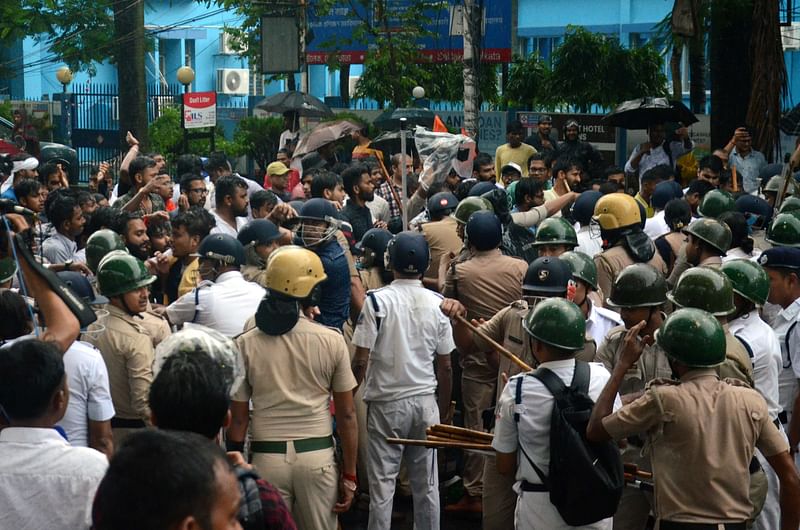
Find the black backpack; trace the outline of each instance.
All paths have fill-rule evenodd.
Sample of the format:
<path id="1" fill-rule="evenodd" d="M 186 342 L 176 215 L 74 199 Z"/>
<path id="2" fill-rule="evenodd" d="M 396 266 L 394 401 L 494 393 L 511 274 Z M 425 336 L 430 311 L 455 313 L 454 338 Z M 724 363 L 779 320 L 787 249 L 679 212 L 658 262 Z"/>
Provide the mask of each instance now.
<path id="1" fill-rule="evenodd" d="M 532 376 L 542 382 L 555 398 L 550 427 L 550 464 L 548 477 L 535 465 L 520 444 L 520 448 L 544 485 L 532 485 L 524 481 L 522 487 L 523 491 L 549 491 L 550 500 L 566 523 L 572 526 L 586 525 L 613 516 L 617 509 L 625 483 L 622 460 L 617 445 L 612 441 L 593 443 L 586 440 L 586 431 L 594 403 L 588 395 L 590 368 L 588 363 L 576 360 L 575 372 L 570 387 L 566 387 L 559 376 L 546 368 L 541 368 L 517 379 L 515 403 L 521 405 L 523 377 Z M 515 413 L 515 421 L 519 422 L 519 415 Z"/>

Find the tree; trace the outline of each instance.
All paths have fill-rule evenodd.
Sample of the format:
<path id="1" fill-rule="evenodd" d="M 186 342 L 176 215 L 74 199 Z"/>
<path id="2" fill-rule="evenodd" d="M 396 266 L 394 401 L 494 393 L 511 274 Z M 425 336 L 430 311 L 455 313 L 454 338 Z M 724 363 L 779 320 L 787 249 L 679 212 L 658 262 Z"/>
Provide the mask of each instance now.
<path id="1" fill-rule="evenodd" d="M 23 2 L 0 2 L 0 43 L 12 41 L 26 36 L 32 36 L 40 43 L 45 43 L 48 51 L 67 64 L 74 71 L 85 70 L 91 72 L 94 67 L 92 63 L 108 60 L 116 64 L 119 78 L 119 107 L 126 110 L 120 116 L 121 131 L 131 130 L 143 145 L 147 144 L 147 117 L 144 69 L 145 40 L 144 29 L 144 0 L 99 0 L 88 2 L 81 0 L 27 0 Z M 48 64 L 52 59 L 43 59 L 25 65 L 29 67 Z"/>
<path id="2" fill-rule="evenodd" d="M 268 118 L 248 117 L 239 121 L 233 136 L 233 141 L 228 154 L 234 156 L 249 156 L 261 169 L 266 169 L 268 164 L 276 159 L 280 135 L 283 130 L 283 120 L 279 117 Z"/>
<path id="3" fill-rule="evenodd" d="M 182 154 L 183 130 L 181 126 L 181 110 L 179 106 L 167 106 L 162 109 L 160 116 L 149 125 L 148 132 L 150 139 L 150 150 L 161 153 L 170 161 L 175 159 Z M 240 156 L 245 153 L 238 152 L 236 145 L 226 141 L 220 127 L 216 127 L 215 132 L 215 146 L 217 150 L 223 151 L 232 156 Z M 189 140 L 189 154 L 206 155 L 209 151 L 209 141 L 205 139 Z"/>
<path id="4" fill-rule="evenodd" d="M 515 55 L 511 64 L 507 84 L 503 96 L 503 100 L 507 105 L 527 107 L 532 108 L 546 103 L 550 71 L 549 66 L 541 58 L 537 52 L 524 58 Z"/>

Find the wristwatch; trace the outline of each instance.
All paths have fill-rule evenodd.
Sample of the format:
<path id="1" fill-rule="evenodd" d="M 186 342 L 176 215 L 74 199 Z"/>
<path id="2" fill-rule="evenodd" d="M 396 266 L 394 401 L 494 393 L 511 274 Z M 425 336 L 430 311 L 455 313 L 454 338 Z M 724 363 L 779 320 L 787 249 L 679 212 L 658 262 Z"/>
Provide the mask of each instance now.
<path id="1" fill-rule="evenodd" d="M 71 268 L 73 264 L 73 260 L 66 260 L 64 263 L 64 271 L 69 271 Z"/>

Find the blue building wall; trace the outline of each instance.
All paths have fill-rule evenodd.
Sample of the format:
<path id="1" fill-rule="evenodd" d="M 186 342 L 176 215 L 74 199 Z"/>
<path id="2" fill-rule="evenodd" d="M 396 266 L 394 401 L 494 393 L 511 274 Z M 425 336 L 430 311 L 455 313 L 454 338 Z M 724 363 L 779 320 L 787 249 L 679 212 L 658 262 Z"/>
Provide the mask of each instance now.
<path id="1" fill-rule="evenodd" d="M 218 68 L 248 68 L 247 62 L 238 56 L 221 54 L 219 50 L 219 37 L 224 27 L 235 27 L 241 23 L 241 17 L 192 0 L 152 0 L 145 3 L 145 25 L 154 40 L 154 47 L 145 58 L 147 80 L 149 84 L 157 83 L 176 84 L 176 70 L 185 64 L 192 66 L 197 74 L 190 90 L 197 91 L 215 90 Z M 538 52 L 547 58 L 561 41 L 568 25 L 580 25 L 590 30 L 617 37 L 624 46 L 637 45 L 653 38 L 653 26 L 671 11 L 674 0 L 518 0 L 518 22 L 519 52 L 528 53 Z M 37 63 L 52 56 L 46 49 L 30 37 L 8 49 L 0 51 L 0 58 L 23 57 L 23 64 L 32 65 L 16 76 L 0 80 L 0 96 L 8 95 L 13 99 L 39 99 L 60 92 L 62 88 L 54 74 L 62 64 L 57 62 Z M 309 66 L 309 92 L 320 98 L 339 95 L 338 74 L 321 65 Z M 800 52 L 785 52 L 789 79 L 789 94 L 786 105 L 800 103 Z M 115 66 L 105 63 L 96 65 L 92 77 L 86 72 L 77 72 L 74 81 L 77 86 L 88 82 L 116 84 Z M 263 94 L 269 95 L 285 89 L 287 83 L 280 81 L 263 86 Z M 359 76 L 361 65 L 352 65 L 350 76 Z M 251 74 L 251 85 L 256 81 Z"/>

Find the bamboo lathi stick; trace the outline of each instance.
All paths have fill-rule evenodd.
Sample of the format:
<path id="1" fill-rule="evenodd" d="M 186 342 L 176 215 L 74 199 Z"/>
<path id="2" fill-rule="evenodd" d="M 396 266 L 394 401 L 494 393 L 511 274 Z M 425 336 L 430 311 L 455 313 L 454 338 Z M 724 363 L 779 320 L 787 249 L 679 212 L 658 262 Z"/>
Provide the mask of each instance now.
<path id="1" fill-rule="evenodd" d="M 397 444 L 419 446 L 434 448 L 441 447 L 491 451 L 495 451 L 490 444 L 481 444 L 464 442 L 448 441 L 434 441 L 414 439 L 390 438 L 386 438 L 386 441 L 391 444 Z"/>
<path id="2" fill-rule="evenodd" d="M 491 338 L 465 318 L 461 316 L 456 316 L 457 321 L 468 326 L 473 332 L 492 346 L 497 351 L 502 355 L 521 368 L 524 372 L 528 372 L 534 369 L 518 357 Z"/>

